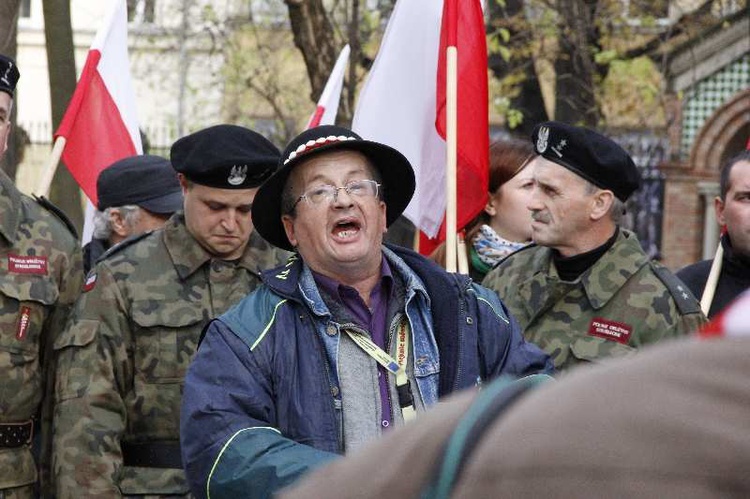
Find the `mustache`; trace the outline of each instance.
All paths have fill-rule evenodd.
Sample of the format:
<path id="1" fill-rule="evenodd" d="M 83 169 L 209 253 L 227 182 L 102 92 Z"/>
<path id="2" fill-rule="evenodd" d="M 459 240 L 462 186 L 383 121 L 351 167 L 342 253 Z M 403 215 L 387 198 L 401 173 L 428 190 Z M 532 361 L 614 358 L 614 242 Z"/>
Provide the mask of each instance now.
<path id="1" fill-rule="evenodd" d="M 544 212 L 537 211 L 533 211 L 532 210 L 531 215 L 532 220 L 537 222 L 544 223 L 549 223 L 551 219 L 548 213 Z"/>

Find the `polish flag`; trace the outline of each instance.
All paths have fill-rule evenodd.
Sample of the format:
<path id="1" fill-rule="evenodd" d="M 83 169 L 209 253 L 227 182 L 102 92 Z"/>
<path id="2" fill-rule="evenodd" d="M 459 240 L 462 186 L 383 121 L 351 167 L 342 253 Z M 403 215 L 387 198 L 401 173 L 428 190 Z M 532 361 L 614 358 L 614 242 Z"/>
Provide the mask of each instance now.
<path id="1" fill-rule="evenodd" d="M 700 333 L 700 337 L 704 338 L 727 337 L 750 337 L 750 290 L 744 292 L 738 297 L 720 313 L 701 329 Z"/>
<path id="2" fill-rule="evenodd" d="M 447 45 L 456 43 L 458 54 L 457 227 L 462 228 L 483 209 L 487 202 L 489 133 L 488 124 L 487 54 L 483 14 L 479 0 L 446 0 L 445 4 L 431 0 L 400 0 L 396 4 L 390 19 L 377 57 L 359 98 L 353 122 L 353 129 L 365 138 L 385 143 L 399 150 L 408 158 L 415 170 L 417 185 L 415 196 L 403 214 L 428 237 L 435 238 L 444 222 L 446 203 L 445 183 L 446 169 L 446 84 L 445 55 Z M 447 24 L 452 22 L 457 36 L 449 41 Z"/>
<path id="3" fill-rule="evenodd" d="M 306 129 L 312 128 L 321 125 L 334 125 L 336 118 L 343 86 L 345 71 L 348 62 L 350 51 L 348 43 L 341 51 L 322 93 L 315 110 L 305 128 Z"/>
<path id="4" fill-rule="evenodd" d="M 120 159 L 142 153 L 134 93 L 130 77 L 127 38 L 127 13 L 125 0 L 116 0 L 104 26 L 99 30 L 88 53 L 86 61 L 77 85 L 66 112 L 55 134 L 55 138 L 63 137 L 67 140 L 61 158 L 90 201 L 96 206 L 96 180 L 101 170 Z"/>

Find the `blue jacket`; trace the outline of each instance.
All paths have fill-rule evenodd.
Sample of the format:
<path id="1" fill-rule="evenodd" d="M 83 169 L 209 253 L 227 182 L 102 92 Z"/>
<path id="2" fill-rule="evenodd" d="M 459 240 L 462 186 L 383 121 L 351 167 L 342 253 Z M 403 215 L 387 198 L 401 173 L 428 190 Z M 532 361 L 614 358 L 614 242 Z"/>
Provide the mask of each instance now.
<path id="1" fill-rule="evenodd" d="M 184 467 L 194 494 L 198 497 L 267 497 L 302 474 L 342 454 L 342 410 L 336 363 L 339 329 L 320 296 L 309 269 L 298 258 L 292 257 L 286 265 L 263 273 L 264 284 L 221 317 L 211 323 L 186 377 L 181 418 L 181 441 Z M 406 291 L 405 311 L 412 330 L 414 367 L 418 390 L 426 406 L 435 403 L 439 397 L 501 374 L 520 376 L 537 372 L 552 372 L 551 359 L 534 345 L 524 341 L 518 324 L 507 312 L 494 293 L 473 283 L 467 276 L 450 274 L 414 252 L 394 246 L 383 249 L 392 270 L 404 280 Z"/>

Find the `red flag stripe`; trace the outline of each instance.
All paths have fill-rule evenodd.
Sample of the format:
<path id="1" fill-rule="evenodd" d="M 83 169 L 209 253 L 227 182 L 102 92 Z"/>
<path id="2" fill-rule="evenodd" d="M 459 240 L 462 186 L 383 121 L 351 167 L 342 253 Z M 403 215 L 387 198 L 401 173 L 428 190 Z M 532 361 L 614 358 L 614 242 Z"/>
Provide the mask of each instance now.
<path id="1" fill-rule="evenodd" d="M 97 205 L 96 180 L 101 170 L 121 158 L 137 154 L 126 126 L 122 120 L 120 113 L 103 80 L 96 68 L 101 56 L 98 50 L 91 50 L 69 108 L 56 135 L 66 137 L 67 143 L 62 158 L 71 173 L 93 204 Z"/>

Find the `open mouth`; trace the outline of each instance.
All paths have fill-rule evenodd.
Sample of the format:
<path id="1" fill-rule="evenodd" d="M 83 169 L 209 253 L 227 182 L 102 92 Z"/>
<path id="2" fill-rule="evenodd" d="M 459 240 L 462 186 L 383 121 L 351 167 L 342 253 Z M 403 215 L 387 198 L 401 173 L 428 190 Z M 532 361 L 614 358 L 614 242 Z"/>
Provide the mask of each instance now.
<path id="1" fill-rule="evenodd" d="M 359 233 L 361 227 L 359 223 L 355 220 L 346 219 L 348 220 L 342 220 L 338 222 L 334 225 L 333 232 L 334 236 L 341 239 L 346 239 L 354 236 Z"/>

